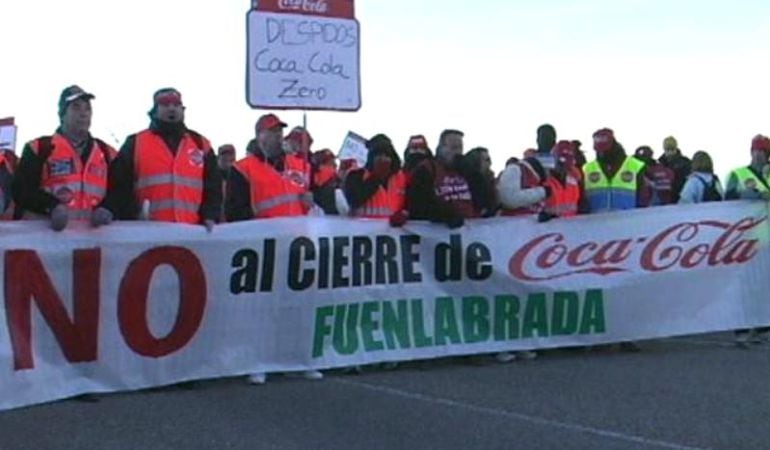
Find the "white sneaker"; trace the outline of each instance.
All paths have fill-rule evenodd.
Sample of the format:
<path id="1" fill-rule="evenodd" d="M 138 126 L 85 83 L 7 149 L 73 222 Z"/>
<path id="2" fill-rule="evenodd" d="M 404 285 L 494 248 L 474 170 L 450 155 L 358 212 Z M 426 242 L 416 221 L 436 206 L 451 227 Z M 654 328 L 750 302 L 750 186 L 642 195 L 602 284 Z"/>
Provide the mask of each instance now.
<path id="1" fill-rule="evenodd" d="M 266 383 L 267 375 L 266 373 L 253 373 L 248 376 L 248 381 L 250 384 L 257 385 L 261 385 Z"/>
<path id="2" fill-rule="evenodd" d="M 301 372 L 301 377 L 307 380 L 321 380 L 323 379 L 323 375 L 320 371 L 316 370 L 307 370 L 309 371 L 305 371 Z"/>
<path id="3" fill-rule="evenodd" d="M 516 352 L 516 357 L 523 360 L 531 360 L 536 358 L 537 357 L 537 353 L 535 351 L 531 351 L 527 350 L 528 351 L 522 351 Z"/>
<path id="4" fill-rule="evenodd" d="M 495 355 L 495 359 L 500 363 L 508 363 L 513 361 L 517 358 L 515 353 L 507 352 L 500 352 Z"/>

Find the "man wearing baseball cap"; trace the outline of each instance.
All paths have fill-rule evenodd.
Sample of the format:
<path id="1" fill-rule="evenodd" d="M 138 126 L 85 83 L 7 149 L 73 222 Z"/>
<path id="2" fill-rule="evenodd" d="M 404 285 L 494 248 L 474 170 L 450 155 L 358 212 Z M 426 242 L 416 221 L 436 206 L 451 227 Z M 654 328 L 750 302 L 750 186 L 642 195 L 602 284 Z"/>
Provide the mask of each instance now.
<path id="1" fill-rule="evenodd" d="M 728 177 L 725 195 L 726 200 L 742 199 L 749 200 L 770 200 L 770 160 L 770 138 L 760 134 L 752 138 L 750 150 L 751 157 L 750 164 L 733 170 Z"/>
<path id="2" fill-rule="evenodd" d="M 751 159 L 749 165 L 735 169 L 729 174 L 725 194 L 725 200 L 759 200 L 770 201 L 770 138 L 759 133 L 752 139 L 750 149 Z M 756 343 L 766 342 L 770 334 L 770 328 L 765 327 L 750 329 L 735 330 L 735 343 L 738 347 L 747 348 L 749 340 Z"/>
<path id="3" fill-rule="evenodd" d="M 222 180 L 216 156 L 209 141 L 200 134 L 186 127 L 184 120 L 185 109 L 180 92 L 173 88 L 164 88 L 154 92 L 152 109 L 148 112 L 151 122 L 148 128 L 127 138 L 110 169 L 110 189 L 103 205 L 117 216 L 128 221 L 142 218 L 147 220 L 204 225 L 207 231 L 211 231 L 219 217 L 222 206 Z"/>
<path id="4" fill-rule="evenodd" d="M 591 213 L 616 211 L 648 206 L 650 195 L 649 187 L 644 183 L 644 173 L 645 163 L 635 158 L 627 155 L 623 147 L 616 141 L 613 130 L 606 128 L 595 131 L 593 138 L 597 159 L 585 165 L 583 169 L 584 173 L 585 192 Z"/>
<path id="5" fill-rule="evenodd" d="M 306 161 L 295 154 L 286 154 L 283 139 L 283 130 L 287 125 L 274 114 L 265 114 L 258 119 L 255 125 L 255 138 L 249 146 L 247 156 L 236 162 L 230 175 L 225 205 L 225 214 L 228 221 L 239 221 L 280 217 L 306 216 L 312 204 L 312 195 L 310 191 L 310 180 L 306 178 L 305 167 Z M 267 380 L 267 373 L 257 372 L 249 375 L 248 379 L 251 384 L 264 384 Z M 305 379 L 318 380 L 324 378 L 320 371 L 310 370 L 300 373 Z"/>
<path id="6" fill-rule="evenodd" d="M 104 142 L 91 136 L 90 131 L 92 115 L 91 101 L 95 97 L 75 84 L 62 90 L 58 103 L 59 127 L 53 135 L 40 137 L 25 144 L 12 185 L 13 195 L 17 210 L 15 214 L 17 218 L 29 218 L 46 217 L 50 219 L 52 228 L 57 231 L 63 230 L 70 220 L 89 220 L 95 226 L 107 224 L 113 219 L 110 212 L 98 206 L 102 201 L 108 188 L 108 166 L 115 157 L 116 151 Z"/>

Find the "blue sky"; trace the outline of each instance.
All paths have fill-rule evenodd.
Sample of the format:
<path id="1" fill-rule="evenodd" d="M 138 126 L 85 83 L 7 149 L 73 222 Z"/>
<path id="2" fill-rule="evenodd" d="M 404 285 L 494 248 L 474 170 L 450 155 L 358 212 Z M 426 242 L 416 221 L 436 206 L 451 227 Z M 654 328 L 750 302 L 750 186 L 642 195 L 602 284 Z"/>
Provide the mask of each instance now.
<path id="1" fill-rule="evenodd" d="M 592 131 L 609 126 L 628 150 L 647 143 L 659 153 L 663 137 L 673 133 L 687 155 L 704 148 L 714 156 L 720 174 L 748 161 L 750 140 L 755 133 L 770 134 L 770 57 L 770 2 L 756 1 L 625 0 L 455 1 L 358 0 L 355 7 L 362 31 L 362 109 L 356 113 L 310 112 L 307 120 L 318 146 L 337 150 L 348 129 L 366 136 L 385 131 L 401 150 L 410 134 L 424 133 L 433 147 L 442 127 L 466 130 L 466 147 L 485 146 L 491 149 L 495 167 L 533 145 L 536 126 L 544 122 L 555 124 L 560 137 L 581 139 L 589 150 Z M 52 132 L 57 125 L 56 102 L 61 88 L 74 82 L 95 93 L 93 134 L 113 142 L 145 127 L 153 90 L 173 85 L 183 92 L 189 126 L 209 137 L 216 145 L 231 141 L 242 152 L 260 112 L 249 109 L 245 100 L 245 14 L 251 2 L 242 0 L 140 0 L 121 2 L 100 0 L 37 1 L 5 0 L 0 15 L 5 39 L 0 54 L 5 68 L 0 83 L 0 116 L 16 115 L 21 141 Z M 301 112 L 279 112 L 291 125 L 301 123 Z"/>

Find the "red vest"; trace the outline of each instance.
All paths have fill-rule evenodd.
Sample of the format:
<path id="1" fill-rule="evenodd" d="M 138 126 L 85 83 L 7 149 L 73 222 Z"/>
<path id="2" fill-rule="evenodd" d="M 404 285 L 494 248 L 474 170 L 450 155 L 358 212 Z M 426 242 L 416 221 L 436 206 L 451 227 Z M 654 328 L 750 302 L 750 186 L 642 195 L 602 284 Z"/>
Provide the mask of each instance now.
<path id="1" fill-rule="evenodd" d="M 81 220 L 90 219 L 91 212 L 102 200 L 106 194 L 108 169 L 109 162 L 116 156 L 116 150 L 94 139 L 88 160 L 83 164 L 81 157 L 72 147 L 66 138 L 57 133 L 50 137 L 50 152 L 46 159 L 41 175 L 40 184 L 41 189 L 53 195 L 63 204 L 70 208 L 70 219 Z M 44 140 L 49 138 L 40 138 L 28 143 L 34 154 L 40 155 Z M 108 155 L 109 161 L 105 159 L 105 150 Z"/>
<path id="2" fill-rule="evenodd" d="M 0 150 L 0 167 L 5 167 L 7 171 L 10 175 L 13 175 L 17 162 L 17 157 L 11 150 Z M 12 220 L 14 211 L 14 205 L 11 198 L 8 205 L 1 205 L 5 208 L 0 213 L 0 220 Z M 0 203 L 2 203 L 5 199 L 7 193 L 10 198 L 10 183 L 5 186 L 0 186 Z"/>
<path id="3" fill-rule="evenodd" d="M 541 183 L 537 174 L 526 161 L 521 161 L 516 163 L 520 168 L 521 175 L 520 182 L 520 189 L 529 189 L 541 186 Z M 521 216 L 537 214 L 542 210 L 544 203 L 542 202 L 538 202 L 533 204 L 513 209 L 503 209 L 499 212 L 501 216 Z"/>
<path id="4" fill-rule="evenodd" d="M 675 175 L 673 170 L 660 164 L 646 165 L 644 174 L 645 182 L 650 188 L 651 192 L 650 206 L 672 204 L 674 199 L 673 192 L 673 186 Z"/>
<path id="5" fill-rule="evenodd" d="M 381 185 L 373 196 L 369 198 L 365 204 L 353 211 L 353 215 L 357 217 L 374 218 L 388 218 L 395 213 L 405 209 L 405 205 L 407 178 L 403 171 L 399 170 L 396 174 L 392 175 L 388 180 L 386 188 Z M 364 180 L 366 180 L 372 176 L 369 171 L 365 169 Z"/>
<path id="6" fill-rule="evenodd" d="M 305 195 L 309 192 L 308 185 L 309 179 L 305 176 L 306 172 L 307 162 L 301 158 L 293 155 L 286 155 L 284 161 L 284 170 L 280 173 L 270 164 L 256 156 L 250 154 L 237 162 L 234 167 L 246 178 L 250 186 L 250 198 L 255 218 L 263 218 L 301 216 L 308 214 L 309 207 L 304 200 Z"/>
<path id="7" fill-rule="evenodd" d="M 580 196 L 580 184 L 581 174 L 577 168 L 567 173 L 564 186 L 555 176 L 551 175 L 547 178 L 545 184 L 551 188 L 551 196 L 545 201 L 545 211 L 553 215 L 561 217 L 568 217 L 577 215 Z"/>
<path id="8" fill-rule="evenodd" d="M 201 223 L 199 212 L 203 197 L 204 175 L 204 160 L 207 154 L 212 151 L 210 143 L 201 137 L 199 145 L 189 132 L 185 133 L 174 156 L 161 137 L 149 129 L 136 134 L 134 161 L 136 183 L 135 188 L 138 204 L 142 205 L 147 199 L 150 203 L 149 220 L 195 224 Z"/>
<path id="9" fill-rule="evenodd" d="M 466 179 L 456 171 L 446 168 L 443 164 L 435 162 L 431 162 L 435 170 L 434 177 L 434 187 L 436 196 L 446 202 L 451 204 L 456 211 L 464 218 L 473 218 L 478 216 L 473 204 L 471 191 Z"/>

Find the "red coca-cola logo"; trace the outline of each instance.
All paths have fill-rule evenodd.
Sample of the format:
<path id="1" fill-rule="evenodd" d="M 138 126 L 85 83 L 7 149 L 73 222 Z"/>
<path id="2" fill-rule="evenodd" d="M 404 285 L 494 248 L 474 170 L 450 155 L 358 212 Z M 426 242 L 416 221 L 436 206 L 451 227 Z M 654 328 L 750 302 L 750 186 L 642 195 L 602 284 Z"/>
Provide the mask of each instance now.
<path id="1" fill-rule="evenodd" d="M 748 233 L 767 220 L 767 216 L 759 218 L 747 217 L 734 223 L 711 220 L 675 224 L 652 236 L 633 237 L 602 242 L 591 241 L 574 243 L 568 241 L 564 234 L 556 232 L 542 235 L 522 246 L 509 260 L 509 271 L 512 276 L 522 281 L 542 281 L 582 274 L 608 275 L 641 270 L 649 272 L 658 272 L 677 269 L 690 269 L 701 266 L 723 266 L 746 263 L 756 255 L 759 249 L 759 241 Z"/>
<path id="2" fill-rule="evenodd" d="M 328 11 L 328 4 L 326 0 L 278 0 L 278 6 L 281 10 L 300 11 L 323 14 Z"/>

